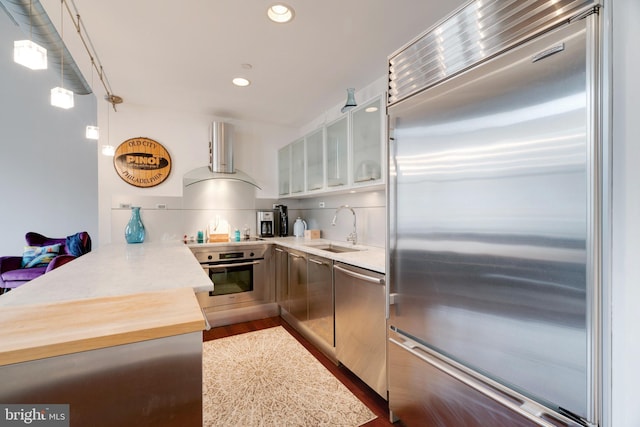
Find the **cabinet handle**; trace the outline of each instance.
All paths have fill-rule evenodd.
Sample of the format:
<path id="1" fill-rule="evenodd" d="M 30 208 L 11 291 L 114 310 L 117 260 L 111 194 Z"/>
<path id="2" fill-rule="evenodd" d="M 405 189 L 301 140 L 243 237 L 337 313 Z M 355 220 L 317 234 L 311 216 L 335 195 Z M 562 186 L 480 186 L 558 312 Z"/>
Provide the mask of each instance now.
<path id="1" fill-rule="evenodd" d="M 205 324 L 205 330 L 207 330 L 207 331 L 211 330 L 211 326 L 208 320 L 206 315 L 205 310 L 204 308 L 201 308 L 202 313 L 204 318 Z"/>
<path id="2" fill-rule="evenodd" d="M 289 253 L 289 256 L 291 256 L 295 258 L 302 258 L 302 256 L 292 253 Z"/>
<path id="3" fill-rule="evenodd" d="M 365 182 L 374 181 L 381 178 L 376 178 L 370 177 L 372 178 L 367 178 L 356 180 L 353 181 L 356 183 L 360 183 Z"/>
<path id="4" fill-rule="evenodd" d="M 279 248 L 275 248 L 275 251 L 279 252 L 283 252 L 285 251 Z"/>
<path id="5" fill-rule="evenodd" d="M 260 261 L 251 261 L 253 262 L 239 263 L 217 264 L 203 264 L 203 268 L 205 268 L 209 270 L 213 270 L 234 267 L 240 267 L 260 264 Z"/>
<path id="6" fill-rule="evenodd" d="M 389 337 L 388 341 L 404 350 L 440 371 L 448 375 L 487 397 L 497 402 L 539 425 L 547 427 L 552 427 L 557 424 L 550 422 L 543 418 L 543 415 L 547 415 L 565 424 L 564 420 L 558 419 L 555 415 L 547 411 L 538 404 L 523 397 L 513 395 L 503 390 L 500 384 L 493 386 L 492 382 L 480 380 L 470 373 L 465 368 L 455 364 L 444 361 L 432 354 L 432 350 L 425 348 L 411 340 L 404 338 Z"/>
<path id="7" fill-rule="evenodd" d="M 312 262 L 319 265 L 327 265 L 327 263 L 311 258 L 309 258 L 308 261 Z"/>

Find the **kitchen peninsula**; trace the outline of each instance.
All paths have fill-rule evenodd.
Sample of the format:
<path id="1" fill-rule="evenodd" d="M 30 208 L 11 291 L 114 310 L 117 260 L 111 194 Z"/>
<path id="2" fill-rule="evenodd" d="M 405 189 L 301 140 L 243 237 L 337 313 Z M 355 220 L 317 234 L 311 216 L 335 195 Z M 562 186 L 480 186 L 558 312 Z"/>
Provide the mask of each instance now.
<path id="1" fill-rule="evenodd" d="M 202 332 L 206 322 L 195 294 L 211 290 L 211 281 L 192 252 L 193 246 L 176 241 L 138 244 L 112 244 L 100 247 L 76 260 L 0 297 L 0 317 L 3 327 L 0 333 L 0 374 L 4 380 L 0 385 L 0 403 L 69 404 L 72 425 L 110 426 L 115 425 L 163 425 L 200 426 L 202 421 Z M 357 245 L 354 252 L 330 253 L 321 247 L 346 243 L 288 237 L 249 242 L 229 242 L 221 245 L 276 245 L 317 255 L 384 273 L 384 249 Z M 205 244 L 197 246 L 215 246 L 220 244 Z"/>
<path id="2" fill-rule="evenodd" d="M 107 245 L 0 297 L 0 317 L 3 327 L 0 333 L 0 370 L 3 380 L 0 386 L 0 402 L 27 404 L 69 404 L 72 425 L 186 425 L 200 426 L 202 418 L 202 349 L 201 332 L 206 325 L 193 291 L 211 284 L 187 247 L 177 241 L 134 245 Z"/>

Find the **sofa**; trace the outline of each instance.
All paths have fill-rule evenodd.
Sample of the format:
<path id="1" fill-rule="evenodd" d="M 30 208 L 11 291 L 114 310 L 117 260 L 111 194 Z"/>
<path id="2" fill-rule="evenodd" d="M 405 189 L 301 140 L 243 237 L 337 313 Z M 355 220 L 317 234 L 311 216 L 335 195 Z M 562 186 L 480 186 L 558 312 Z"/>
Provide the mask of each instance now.
<path id="1" fill-rule="evenodd" d="M 84 231 L 62 238 L 51 238 L 35 232 L 29 232 L 25 234 L 26 247 L 22 256 L 0 256 L 0 295 L 22 285 L 91 251 L 91 239 L 88 232 Z"/>

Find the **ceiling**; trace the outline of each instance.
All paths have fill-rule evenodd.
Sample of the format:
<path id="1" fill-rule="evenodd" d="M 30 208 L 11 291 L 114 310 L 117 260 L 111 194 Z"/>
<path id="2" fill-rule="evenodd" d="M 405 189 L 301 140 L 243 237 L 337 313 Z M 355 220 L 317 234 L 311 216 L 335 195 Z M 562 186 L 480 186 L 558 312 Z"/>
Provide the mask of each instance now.
<path id="1" fill-rule="evenodd" d="M 125 103 L 166 108 L 238 120 L 255 121 L 285 126 L 300 127 L 346 100 L 346 87 L 354 87 L 357 91 L 386 75 L 387 56 L 466 2 L 461 0 L 285 0 L 295 11 L 295 19 L 287 24 L 274 24 L 266 18 L 266 10 L 276 0 L 183 0 L 179 2 L 160 2 L 156 0 L 73 0 L 110 82 L 113 93 L 122 97 Z M 105 93 L 96 75 L 90 76 L 90 60 L 73 29 L 65 10 L 64 39 L 88 81 L 93 81 L 96 94 L 101 100 Z M 40 0 L 56 27 L 61 21 L 61 0 Z M 237 76 L 247 77 L 253 84 L 243 88 L 232 85 L 230 80 Z M 249 70 L 243 64 L 252 64 Z"/>

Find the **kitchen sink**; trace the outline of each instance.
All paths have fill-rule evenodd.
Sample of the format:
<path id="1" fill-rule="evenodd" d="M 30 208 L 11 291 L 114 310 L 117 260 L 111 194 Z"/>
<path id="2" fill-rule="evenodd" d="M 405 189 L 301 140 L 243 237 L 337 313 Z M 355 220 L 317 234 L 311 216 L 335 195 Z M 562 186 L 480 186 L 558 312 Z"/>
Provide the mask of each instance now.
<path id="1" fill-rule="evenodd" d="M 331 244 L 309 244 L 305 246 L 334 253 L 338 253 L 355 252 L 363 250 L 359 249 L 348 247 Z"/>

